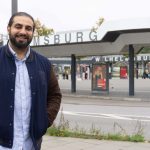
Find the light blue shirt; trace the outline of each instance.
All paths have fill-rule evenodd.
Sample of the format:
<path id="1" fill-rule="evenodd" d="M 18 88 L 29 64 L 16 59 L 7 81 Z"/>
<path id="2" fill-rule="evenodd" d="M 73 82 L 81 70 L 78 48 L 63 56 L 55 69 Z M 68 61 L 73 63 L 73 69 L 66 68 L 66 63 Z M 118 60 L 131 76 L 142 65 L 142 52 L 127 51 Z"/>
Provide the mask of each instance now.
<path id="1" fill-rule="evenodd" d="M 9 46 L 9 48 L 12 54 L 14 55 L 16 67 L 16 75 L 15 86 L 14 109 L 14 134 L 13 145 L 12 149 L 7 148 L 0 146 L 0 150 L 34 150 L 33 143 L 29 134 L 30 117 L 31 113 L 31 90 L 29 77 L 27 69 L 25 62 L 30 53 L 30 47 L 28 50 L 24 58 L 23 59 L 19 59 L 17 56 L 17 55 L 13 49 Z"/>

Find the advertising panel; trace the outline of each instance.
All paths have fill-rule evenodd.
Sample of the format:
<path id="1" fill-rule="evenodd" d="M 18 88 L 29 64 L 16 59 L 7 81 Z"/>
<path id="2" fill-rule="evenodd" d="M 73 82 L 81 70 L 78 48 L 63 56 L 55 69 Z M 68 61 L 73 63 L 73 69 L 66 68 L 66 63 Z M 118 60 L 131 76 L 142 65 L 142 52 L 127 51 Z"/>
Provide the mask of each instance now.
<path id="1" fill-rule="evenodd" d="M 109 78 L 107 77 L 109 77 L 108 72 L 108 65 L 104 64 L 93 64 L 92 75 L 92 91 L 108 91 L 108 82 Z"/>

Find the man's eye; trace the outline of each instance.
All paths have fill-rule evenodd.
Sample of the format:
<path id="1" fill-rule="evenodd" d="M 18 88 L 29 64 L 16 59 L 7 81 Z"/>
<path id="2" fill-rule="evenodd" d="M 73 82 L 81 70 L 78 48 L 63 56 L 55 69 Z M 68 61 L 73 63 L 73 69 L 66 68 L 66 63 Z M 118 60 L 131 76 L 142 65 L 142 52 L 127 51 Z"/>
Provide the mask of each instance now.
<path id="1" fill-rule="evenodd" d="M 27 32 L 28 31 L 32 31 L 34 29 L 31 27 L 26 27 Z"/>
<path id="2" fill-rule="evenodd" d="M 14 27 L 18 28 L 16 29 L 21 29 L 23 27 L 19 25 L 18 25 Z"/>

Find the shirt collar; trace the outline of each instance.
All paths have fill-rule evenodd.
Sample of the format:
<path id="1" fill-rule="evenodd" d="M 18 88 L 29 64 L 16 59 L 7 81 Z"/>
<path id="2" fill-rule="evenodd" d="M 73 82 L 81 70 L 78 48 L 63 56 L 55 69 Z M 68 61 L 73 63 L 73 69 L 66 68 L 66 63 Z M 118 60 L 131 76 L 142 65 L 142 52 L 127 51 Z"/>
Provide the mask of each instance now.
<path id="1" fill-rule="evenodd" d="M 15 59 L 20 60 L 17 56 L 17 54 L 11 47 L 9 43 L 8 42 L 9 49 L 12 54 L 13 55 Z M 25 61 L 28 57 L 30 54 L 30 48 L 29 46 L 27 52 L 25 56 L 22 60 L 23 61 Z"/>

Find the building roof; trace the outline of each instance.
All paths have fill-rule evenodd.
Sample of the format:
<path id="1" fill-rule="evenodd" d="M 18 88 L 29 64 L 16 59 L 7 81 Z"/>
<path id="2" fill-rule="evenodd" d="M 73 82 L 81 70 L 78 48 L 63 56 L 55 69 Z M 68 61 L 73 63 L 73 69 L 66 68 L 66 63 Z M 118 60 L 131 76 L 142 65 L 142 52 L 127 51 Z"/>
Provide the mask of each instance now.
<path id="1" fill-rule="evenodd" d="M 73 36 L 73 42 L 67 42 L 69 43 L 62 42 L 58 43 L 54 43 L 47 45 L 33 46 L 34 49 L 48 57 L 54 56 L 55 57 L 67 56 L 71 56 L 71 54 L 74 54 L 78 56 L 108 55 L 123 54 L 127 54 L 129 49 L 128 46 L 132 44 L 135 50 L 136 54 L 140 52 L 140 50 L 144 47 L 149 47 L 150 45 L 150 19 L 146 18 L 140 19 L 136 18 L 138 19 L 130 19 L 111 21 L 107 21 L 103 23 L 102 24 L 99 28 L 96 33 L 97 39 L 92 39 L 92 38 L 91 30 L 79 31 L 67 32 L 66 34 L 69 34 Z M 63 34 L 66 36 L 64 32 L 60 34 L 56 34 L 61 37 Z M 53 36 L 54 40 L 56 38 L 54 34 Z M 77 41 L 75 41 L 76 36 L 77 37 L 78 37 Z M 80 41 L 81 37 L 85 38 Z M 88 39 L 89 35 L 90 37 L 91 40 Z"/>

